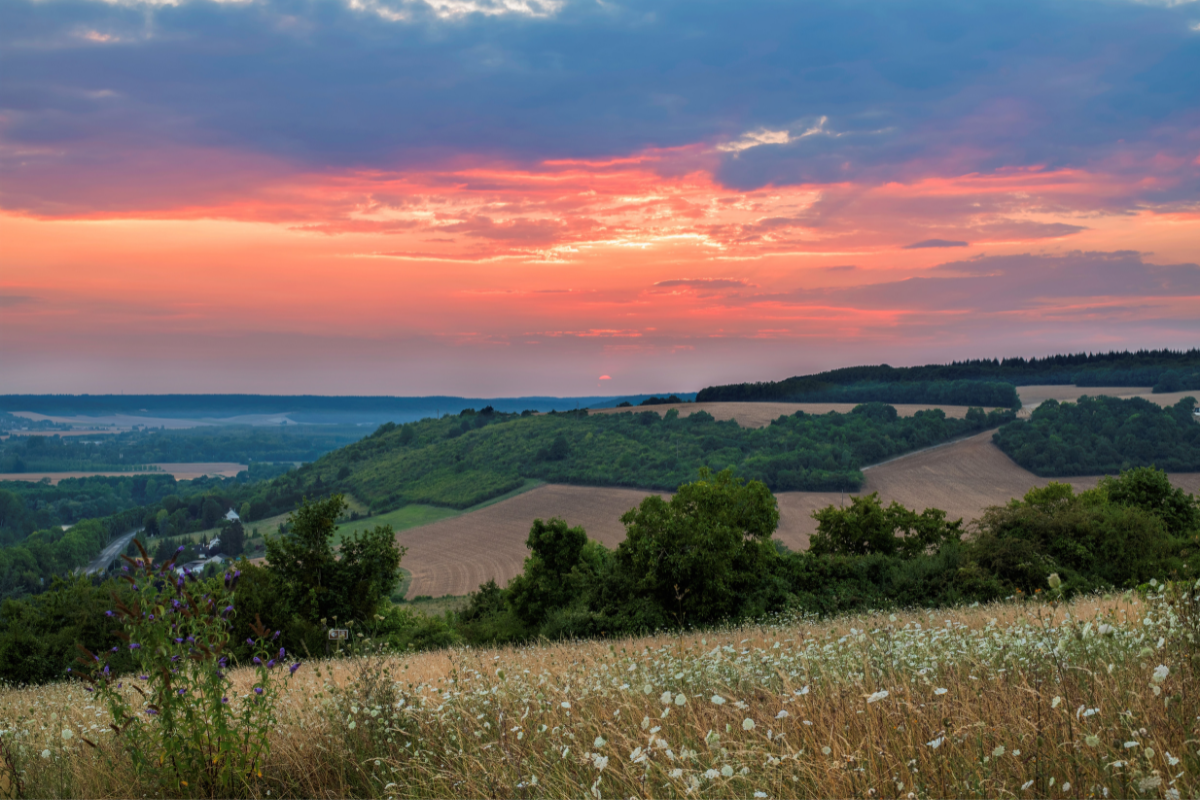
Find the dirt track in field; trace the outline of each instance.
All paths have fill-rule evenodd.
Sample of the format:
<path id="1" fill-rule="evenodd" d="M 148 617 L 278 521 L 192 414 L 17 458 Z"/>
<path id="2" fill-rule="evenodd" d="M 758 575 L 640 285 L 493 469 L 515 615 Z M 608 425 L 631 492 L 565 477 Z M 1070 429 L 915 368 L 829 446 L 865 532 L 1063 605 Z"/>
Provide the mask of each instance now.
<path id="1" fill-rule="evenodd" d="M 681 417 L 686 417 L 699 411 L 706 411 L 718 420 L 736 419 L 741 427 L 764 427 L 781 416 L 791 415 L 801 410 L 809 414 L 824 414 L 830 412 L 849 413 L 858 403 L 796 403 L 774 402 L 715 402 L 711 403 L 692 403 L 670 404 L 640 407 L 593 409 L 588 413 L 610 414 L 614 413 L 652 411 L 662 415 L 671 409 L 677 409 Z M 917 411 L 940 407 L 951 418 L 964 418 L 969 406 L 937 406 L 929 404 L 892 404 L 900 416 L 913 416 Z"/>

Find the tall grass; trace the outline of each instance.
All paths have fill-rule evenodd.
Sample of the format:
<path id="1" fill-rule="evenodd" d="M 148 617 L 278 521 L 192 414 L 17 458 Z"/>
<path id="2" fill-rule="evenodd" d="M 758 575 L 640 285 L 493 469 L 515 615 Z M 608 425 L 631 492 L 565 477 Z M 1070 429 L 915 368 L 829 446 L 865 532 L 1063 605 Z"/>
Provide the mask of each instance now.
<path id="1" fill-rule="evenodd" d="M 488 650 L 454 650 L 403 657 L 376 653 L 364 635 L 356 656 L 306 664 L 286 693 L 263 777 L 251 786 L 257 796 L 492 797 L 801 797 L 1191 797 L 1200 792 L 1195 657 L 1195 599 L 1178 591 L 1086 599 L 1069 604 L 1015 603 L 949 611 L 858 615 L 829 620 L 783 617 L 767 624 L 690 634 Z M 15 761 L 3 777 L 31 795 L 132 796 L 143 794 L 103 740 L 104 715 L 74 685 L 10 689 L 0 694 L 1 741 Z M 84 733 L 102 738 L 98 752 L 77 743 Z"/>

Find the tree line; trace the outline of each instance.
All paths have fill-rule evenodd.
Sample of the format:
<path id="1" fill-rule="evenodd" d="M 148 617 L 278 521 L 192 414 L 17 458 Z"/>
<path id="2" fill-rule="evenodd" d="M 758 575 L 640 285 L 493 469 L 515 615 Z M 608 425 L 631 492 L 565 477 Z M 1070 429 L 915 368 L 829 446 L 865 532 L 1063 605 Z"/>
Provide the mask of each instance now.
<path id="1" fill-rule="evenodd" d="M 996 445 L 1017 463 L 1039 476 L 1052 477 L 1080 475 L 1111 474 L 1134 467 L 1156 466 L 1171 472 L 1200 471 L 1200 425 L 1195 414 L 1197 403 L 1194 397 L 1185 397 L 1173 406 L 1165 408 L 1141 398 L 1085 397 L 1072 404 L 1048 400 L 1035 409 L 1029 420 L 1018 420 L 1002 426 L 993 437 Z"/>
<path id="2" fill-rule="evenodd" d="M 1156 391 L 1179 391 L 1200 388 L 1200 348 L 1181 351 L 1164 349 L 1055 355 L 1042 358 L 971 359 L 947 364 L 896 368 L 888 365 L 849 367 L 772 382 L 734 384 L 704 388 L 697 395 L 697 401 L 733 400 L 754 401 L 816 397 L 840 387 L 904 383 L 930 384 L 929 391 L 938 383 L 981 382 L 1004 382 L 1015 386 L 1042 384 L 1090 386 L 1151 386 Z M 892 402 L 930 402 L 926 400 L 900 400 L 897 396 L 868 398 Z M 1006 406 L 1011 404 L 967 400 L 957 404 Z"/>

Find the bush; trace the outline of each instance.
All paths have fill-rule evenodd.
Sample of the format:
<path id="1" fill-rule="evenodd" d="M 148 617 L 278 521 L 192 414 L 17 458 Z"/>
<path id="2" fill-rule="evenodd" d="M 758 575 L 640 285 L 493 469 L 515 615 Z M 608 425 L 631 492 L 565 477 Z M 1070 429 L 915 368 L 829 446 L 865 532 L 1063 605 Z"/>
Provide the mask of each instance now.
<path id="1" fill-rule="evenodd" d="M 156 793 L 228 796 L 251 794 L 269 749 L 271 731 L 277 725 L 276 703 L 286 650 L 277 647 L 278 631 L 273 634 L 257 620 L 251 643 L 256 679 L 245 698 L 230 697 L 230 617 L 236 613 L 233 603 L 238 573 L 226 574 L 223 583 L 202 584 L 193 575 L 175 576 L 173 559 L 156 567 L 139 542 L 142 559 L 126 559 L 133 569 L 125 576 L 134 594 L 127 603 L 114 593 L 113 603 L 124 630 L 118 634 L 134 657 L 134 675 L 121 677 L 112 667 L 110 657 L 122 651 L 120 646 L 96 654 L 80 646 L 86 658 L 78 659 L 83 668 L 78 675 L 108 708 L 119 746 L 131 760 L 137 775 Z M 301 666 L 297 661 L 282 678 L 283 683 Z M 122 691 L 126 680 L 137 695 Z"/>

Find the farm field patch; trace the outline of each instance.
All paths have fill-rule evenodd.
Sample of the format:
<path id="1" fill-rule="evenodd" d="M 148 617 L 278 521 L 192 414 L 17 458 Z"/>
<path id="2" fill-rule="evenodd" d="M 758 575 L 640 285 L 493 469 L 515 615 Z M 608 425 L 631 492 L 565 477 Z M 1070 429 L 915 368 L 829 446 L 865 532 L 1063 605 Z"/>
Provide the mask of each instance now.
<path id="1" fill-rule="evenodd" d="M 1200 398 L 1200 392 L 1193 390 L 1189 391 L 1169 392 L 1156 394 L 1151 391 L 1151 387 L 1082 387 L 1071 385 L 1031 385 L 1016 387 L 1024 408 L 1028 411 L 1036 407 L 1046 400 L 1051 399 L 1061 402 L 1075 402 L 1080 397 L 1085 395 L 1093 397 L 1103 395 L 1125 399 L 1135 397 L 1139 397 L 1164 407 L 1174 406 L 1181 399 L 1188 396 Z"/>
<path id="2" fill-rule="evenodd" d="M 47 478 L 55 485 L 63 479 L 99 476 L 127 476 L 137 474 L 170 474 L 177 480 L 192 480 L 204 476 L 234 477 L 240 472 L 247 469 L 247 465 L 234 463 L 159 463 L 150 465 L 159 469 L 151 470 L 106 471 L 89 472 L 85 471 L 0 473 L 0 481 L 24 481 L 37 482 Z"/>

